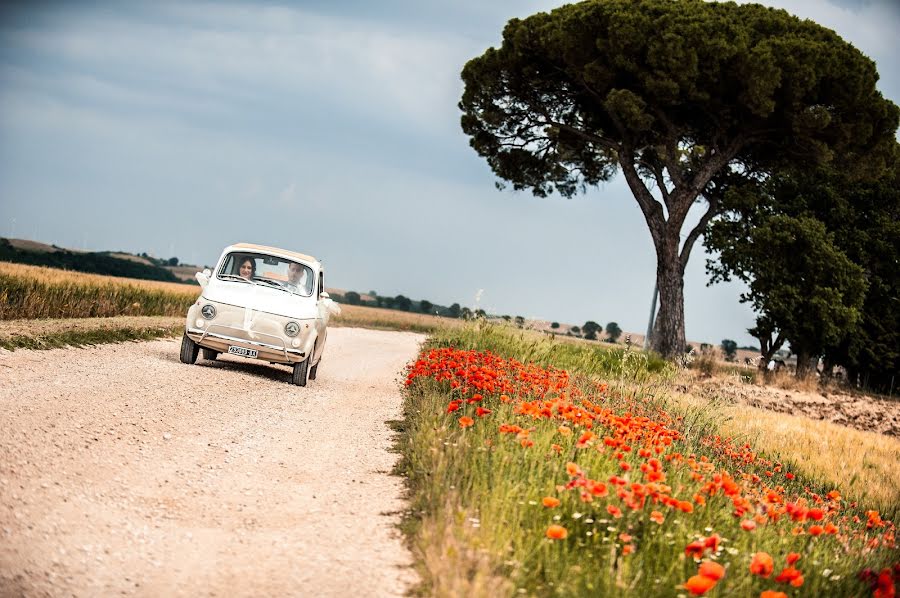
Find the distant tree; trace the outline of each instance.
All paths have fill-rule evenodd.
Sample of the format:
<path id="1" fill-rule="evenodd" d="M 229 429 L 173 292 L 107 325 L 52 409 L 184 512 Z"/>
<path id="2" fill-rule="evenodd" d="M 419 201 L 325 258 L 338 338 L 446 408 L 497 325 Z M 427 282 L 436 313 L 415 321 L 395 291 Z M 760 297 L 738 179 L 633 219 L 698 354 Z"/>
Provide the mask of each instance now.
<path id="1" fill-rule="evenodd" d="M 725 357 L 725 360 L 731 362 L 735 361 L 737 348 L 737 343 L 733 340 L 727 339 L 721 340 L 721 347 Z"/>
<path id="2" fill-rule="evenodd" d="M 705 353 L 711 350 L 712 349 L 712 345 L 708 343 L 701 343 L 700 346 L 701 353 Z"/>
<path id="3" fill-rule="evenodd" d="M 373 297 L 377 297 L 377 292 L 374 290 L 370 290 L 368 293 L 369 295 Z"/>
<path id="4" fill-rule="evenodd" d="M 404 311 L 410 311 L 412 308 L 412 300 L 402 295 L 397 295 L 394 300 L 394 304 L 395 308 Z"/>
<path id="5" fill-rule="evenodd" d="M 474 316 L 478 318 L 486 318 L 487 316 L 486 311 L 482 309 L 476 309 L 474 313 Z"/>
<path id="6" fill-rule="evenodd" d="M 354 291 L 349 291 L 344 294 L 344 299 L 347 304 L 354 305 L 361 305 L 361 297 L 359 293 Z"/>
<path id="7" fill-rule="evenodd" d="M 167 260 L 167 265 L 174 267 L 179 265 L 179 259 L 176 257 L 172 257 Z"/>
<path id="8" fill-rule="evenodd" d="M 520 316 L 515 316 L 515 324 L 519 327 L 523 327 L 525 322 L 525 321 L 524 317 Z"/>
<path id="9" fill-rule="evenodd" d="M 463 307 L 461 311 L 461 317 L 464 319 L 468 320 L 472 318 L 473 314 L 472 310 L 471 309 L 467 307 Z"/>
<path id="10" fill-rule="evenodd" d="M 602 327 L 597 323 L 593 321 L 587 321 L 581 328 L 583 332 L 586 339 L 592 340 L 596 339 L 597 332 L 602 331 Z"/>
<path id="11" fill-rule="evenodd" d="M 557 322 L 552 322 L 550 326 L 551 329 L 558 329 L 560 326 L 561 325 Z"/>
<path id="12" fill-rule="evenodd" d="M 684 352 L 686 353 L 684 354 L 688 354 L 696 350 L 695 349 L 691 344 L 686 344 Z"/>
<path id="13" fill-rule="evenodd" d="M 425 300 L 421 300 L 419 304 L 420 310 L 423 313 L 431 313 L 434 306 L 430 301 Z"/>
<path id="14" fill-rule="evenodd" d="M 395 308 L 396 302 L 395 297 L 379 297 L 382 301 L 382 305 L 386 308 L 391 309 Z"/>
<path id="15" fill-rule="evenodd" d="M 379 296 L 375 296 L 375 302 L 378 308 L 379 307 L 383 307 L 384 305 L 384 298 Z"/>
<path id="16" fill-rule="evenodd" d="M 606 332 L 612 342 L 616 342 L 620 335 L 622 334 L 622 330 L 616 322 L 609 322 L 606 327 Z"/>
<path id="17" fill-rule="evenodd" d="M 763 179 L 789 162 L 806 165 L 831 160 L 845 168 L 867 167 L 874 150 L 894 141 L 899 110 L 877 90 L 878 75 L 874 62 L 831 30 L 776 9 L 752 3 L 644 0 L 606 0 L 568 4 L 554 10 L 508 21 L 503 31 L 502 44 L 469 61 L 462 71 L 461 125 L 472 146 L 499 178 L 542 197 L 557 192 L 568 198 L 621 172 L 641 210 L 655 247 L 660 305 L 652 337 L 654 350 L 666 357 L 676 357 L 684 346 L 684 273 L 693 246 L 710 220 L 720 213 L 725 178 Z M 706 209 L 692 229 L 688 213 L 700 201 Z"/>
<path id="18" fill-rule="evenodd" d="M 447 315 L 452 318 L 461 318 L 461 306 L 457 303 L 453 303 L 447 310 Z"/>
<path id="19" fill-rule="evenodd" d="M 509 322 L 510 322 L 512 318 L 511 317 L 510 315 L 503 315 L 502 318 L 504 321 Z"/>
<path id="20" fill-rule="evenodd" d="M 570 330 L 574 335 L 580 335 L 581 331 L 580 327 L 578 326 L 572 326 Z"/>

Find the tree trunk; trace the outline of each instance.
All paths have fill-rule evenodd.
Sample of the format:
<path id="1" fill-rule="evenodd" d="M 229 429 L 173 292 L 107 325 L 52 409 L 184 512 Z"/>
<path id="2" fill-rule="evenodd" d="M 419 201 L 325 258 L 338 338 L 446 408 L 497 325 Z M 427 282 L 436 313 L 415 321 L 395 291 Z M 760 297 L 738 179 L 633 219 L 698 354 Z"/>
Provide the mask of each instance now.
<path id="1" fill-rule="evenodd" d="M 675 242 L 667 241 L 657 245 L 657 283 L 660 300 L 660 306 L 653 331 L 652 348 L 665 358 L 669 359 L 682 355 L 686 347 L 684 313 L 683 275 L 678 252 L 677 236 Z"/>

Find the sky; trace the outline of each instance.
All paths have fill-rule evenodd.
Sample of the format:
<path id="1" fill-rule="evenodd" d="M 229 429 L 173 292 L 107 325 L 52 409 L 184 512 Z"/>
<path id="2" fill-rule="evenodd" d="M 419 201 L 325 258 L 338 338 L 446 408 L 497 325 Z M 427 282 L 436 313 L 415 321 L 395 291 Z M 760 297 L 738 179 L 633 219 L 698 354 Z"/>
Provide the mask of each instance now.
<path id="1" fill-rule="evenodd" d="M 498 191 L 487 163 L 471 149 L 459 126 L 460 72 L 466 61 L 499 44 L 506 20 L 557 7 L 563 3 L 543 0 L 457 0 L 319 1 L 303 2 L 3 3 L 0 7 L 0 236 L 32 239 L 77 249 L 139 252 L 211 266 L 226 245 L 244 240 L 313 254 L 325 263 L 327 286 L 482 308 L 489 312 L 577 324 L 616 321 L 627 332 L 646 330 L 655 276 L 655 251 L 639 209 L 620 176 L 573 199 L 533 197 L 530 192 Z M 881 93 L 900 102 L 900 4 L 890 0 L 782 0 L 762 2 L 829 26 L 878 63 Z M 685 320 L 688 340 L 718 343 L 726 337 L 751 346 L 758 343 L 745 332 L 754 322 L 753 312 L 738 300 L 743 287 L 736 283 L 707 286 L 703 248 L 695 247 L 685 277 Z"/>

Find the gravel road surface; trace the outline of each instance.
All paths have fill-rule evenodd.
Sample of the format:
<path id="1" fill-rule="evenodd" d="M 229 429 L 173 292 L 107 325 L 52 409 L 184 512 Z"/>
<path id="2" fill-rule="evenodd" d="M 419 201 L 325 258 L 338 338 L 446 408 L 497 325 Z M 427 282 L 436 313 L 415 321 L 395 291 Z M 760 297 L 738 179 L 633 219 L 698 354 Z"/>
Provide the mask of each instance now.
<path id="1" fill-rule="evenodd" d="M 190 366 L 178 362 L 180 339 L 61 350 L 0 352 L 0 596 L 113 596 L 400 596 L 417 580 L 396 525 L 403 507 L 401 479 L 389 474 L 398 457 L 392 450 L 392 433 L 385 421 L 401 418 L 400 376 L 403 367 L 415 354 L 424 337 L 413 333 L 332 328 L 318 377 L 305 388 L 291 386 L 289 369 L 228 356 Z"/>

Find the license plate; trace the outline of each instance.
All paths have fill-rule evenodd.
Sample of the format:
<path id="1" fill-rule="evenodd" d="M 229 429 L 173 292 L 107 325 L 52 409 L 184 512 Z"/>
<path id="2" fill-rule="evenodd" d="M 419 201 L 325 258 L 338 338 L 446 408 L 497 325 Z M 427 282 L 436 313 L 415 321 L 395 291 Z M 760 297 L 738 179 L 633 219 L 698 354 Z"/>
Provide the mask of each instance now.
<path id="1" fill-rule="evenodd" d="M 248 349 L 243 347 L 235 346 L 229 346 L 228 353 L 245 357 L 250 358 L 256 358 L 259 352 L 255 349 Z"/>

